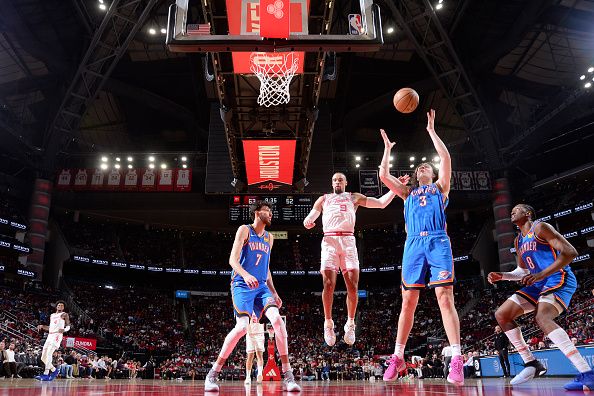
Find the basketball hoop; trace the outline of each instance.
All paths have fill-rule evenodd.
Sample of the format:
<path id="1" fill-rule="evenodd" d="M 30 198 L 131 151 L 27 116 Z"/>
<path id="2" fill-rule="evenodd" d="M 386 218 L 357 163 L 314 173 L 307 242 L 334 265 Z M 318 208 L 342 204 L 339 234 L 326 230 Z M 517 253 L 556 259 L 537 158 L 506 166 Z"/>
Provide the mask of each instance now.
<path id="1" fill-rule="evenodd" d="M 250 70 L 257 76 L 260 81 L 260 92 L 257 101 L 260 106 L 270 107 L 288 103 L 290 100 L 290 94 L 289 90 L 291 81 L 298 67 L 298 58 L 291 52 L 286 54 L 257 52 L 252 54 L 250 58 Z"/>

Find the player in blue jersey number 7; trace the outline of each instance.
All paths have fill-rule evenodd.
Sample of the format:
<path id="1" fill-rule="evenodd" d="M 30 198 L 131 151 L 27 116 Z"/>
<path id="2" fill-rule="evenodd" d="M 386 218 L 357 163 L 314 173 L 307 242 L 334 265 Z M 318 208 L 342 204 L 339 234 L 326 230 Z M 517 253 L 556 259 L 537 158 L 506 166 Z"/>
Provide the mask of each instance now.
<path id="1" fill-rule="evenodd" d="M 496 320 L 524 361 L 524 369 L 511 380 L 512 385 L 520 384 L 546 373 L 546 368 L 534 357 L 524 339 L 515 319 L 536 309 L 535 320 L 538 326 L 573 364 L 580 373 L 574 381 L 565 385 L 565 390 L 594 390 L 594 375 L 588 363 L 580 354 L 565 331 L 555 323 L 554 319 L 567 309 L 577 286 L 576 278 L 569 265 L 577 255 L 576 249 L 548 223 L 534 220 L 535 212 L 531 205 L 519 204 L 512 209 L 511 220 L 521 230 L 515 240 L 517 268 L 510 272 L 490 272 L 487 280 L 493 284 L 502 280 L 519 281 L 525 286 L 517 291 L 499 307 L 495 314 Z"/>
<path id="2" fill-rule="evenodd" d="M 395 350 L 384 376 L 384 381 L 394 381 L 404 366 L 404 348 L 414 322 L 414 314 L 418 303 L 420 290 L 427 285 L 435 290 L 446 334 L 452 350 L 452 358 L 447 381 L 461 386 L 464 382 L 463 365 L 460 343 L 460 324 L 454 302 L 453 285 L 455 280 L 451 245 L 447 232 L 445 210 L 448 203 L 451 175 L 451 157 L 445 145 L 434 129 L 435 111 L 431 109 L 427 114 L 427 131 L 440 159 L 440 165 L 437 175 L 431 163 L 421 163 L 415 170 L 411 178 L 412 189 L 405 185 L 389 173 L 389 159 L 391 150 L 394 145 L 382 129 L 381 134 L 384 141 L 384 151 L 380 171 L 380 177 L 383 183 L 404 201 L 404 213 L 407 235 L 402 262 L 402 305 L 399 317 Z"/>
<path id="3" fill-rule="evenodd" d="M 259 319 L 264 315 L 269 319 L 275 331 L 275 338 L 282 365 L 283 388 L 288 391 L 300 391 L 300 387 L 295 381 L 289 361 L 287 333 L 285 324 L 279 312 L 282 302 L 274 286 L 269 268 L 270 253 L 273 245 L 273 236 L 264 229 L 272 223 L 272 212 L 269 204 L 261 200 L 251 205 L 249 212 L 254 222 L 250 225 L 243 225 L 238 228 L 230 256 L 229 263 L 233 270 L 231 277 L 231 292 L 236 325 L 227 335 L 218 357 L 205 380 L 205 391 L 218 391 L 220 387 L 216 383 L 220 371 L 239 340 L 246 335 L 252 313 Z"/>

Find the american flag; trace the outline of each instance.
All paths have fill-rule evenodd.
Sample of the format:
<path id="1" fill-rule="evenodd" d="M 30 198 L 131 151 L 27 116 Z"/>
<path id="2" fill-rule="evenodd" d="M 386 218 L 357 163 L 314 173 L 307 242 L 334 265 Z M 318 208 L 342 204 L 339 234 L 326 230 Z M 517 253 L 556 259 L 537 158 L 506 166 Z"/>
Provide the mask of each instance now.
<path id="1" fill-rule="evenodd" d="M 205 23 L 207 24 L 187 24 L 186 29 L 187 35 L 209 35 L 210 33 L 210 23 Z"/>

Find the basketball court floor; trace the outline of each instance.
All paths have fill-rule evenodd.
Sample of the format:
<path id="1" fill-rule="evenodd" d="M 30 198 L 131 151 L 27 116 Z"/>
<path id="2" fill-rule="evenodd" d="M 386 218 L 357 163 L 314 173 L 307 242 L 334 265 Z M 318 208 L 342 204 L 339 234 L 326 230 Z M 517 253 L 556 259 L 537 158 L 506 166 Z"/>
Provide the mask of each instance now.
<path id="1" fill-rule="evenodd" d="M 449 384 L 442 379 L 416 380 L 404 380 L 391 383 L 379 382 L 372 383 L 365 381 L 319 382 L 301 382 L 302 392 L 292 395 L 360 396 L 384 395 L 421 396 L 437 395 L 516 396 L 526 396 L 530 395 L 551 396 L 563 394 L 582 394 L 582 392 L 565 392 L 562 386 L 571 380 L 567 378 L 543 378 L 512 388 L 509 384 L 509 380 L 494 378 L 487 379 L 470 379 L 461 387 Z M 120 395 L 216 395 L 216 393 L 204 392 L 202 381 L 122 380 L 59 380 L 41 383 L 31 379 L 22 379 L 18 380 L 0 380 L 0 395 L 17 395 L 22 396 L 35 395 L 50 396 L 75 395 L 79 396 Z M 222 382 L 219 395 L 230 395 L 260 396 L 290 394 L 282 391 L 279 382 L 269 382 L 259 385 L 244 386 L 243 383 L 231 382 Z"/>

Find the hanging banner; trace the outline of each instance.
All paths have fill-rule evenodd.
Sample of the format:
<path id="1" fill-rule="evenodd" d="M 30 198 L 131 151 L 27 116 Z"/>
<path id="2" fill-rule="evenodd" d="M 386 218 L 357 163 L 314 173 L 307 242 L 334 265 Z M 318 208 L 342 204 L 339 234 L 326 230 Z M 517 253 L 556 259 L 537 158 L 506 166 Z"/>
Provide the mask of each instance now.
<path id="1" fill-rule="evenodd" d="M 141 190 L 146 191 L 154 191 L 156 187 L 156 174 L 154 170 L 155 169 L 144 169 L 142 173 Z"/>
<path id="2" fill-rule="evenodd" d="M 282 183 L 287 185 L 291 185 L 293 181 L 293 175 L 296 140 L 244 140 L 243 144 L 248 186 L 251 185 L 268 181 Z"/>
<path id="3" fill-rule="evenodd" d="M 100 190 L 104 188 L 104 182 L 105 176 L 104 172 L 100 169 L 95 169 L 93 174 L 92 175 L 91 179 L 90 188 L 93 190 Z"/>
<path id="4" fill-rule="evenodd" d="M 175 182 L 175 186 L 174 190 L 182 192 L 191 191 L 191 185 L 192 169 L 177 169 L 176 172 Z"/>
<path id="5" fill-rule="evenodd" d="M 359 173 L 360 193 L 366 196 L 373 197 L 379 197 L 381 194 L 380 188 L 380 184 L 378 170 L 360 170 Z"/>
<path id="6" fill-rule="evenodd" d="M 158 174 L 158 178 L 157 189 L 159 191 L 173 191 L 173 174 L 174 176 L 173 170 L 169 169 L 161 169 Z"/>
<path id="7" fill-rule="evenodd" d="M 473 172 L 467 171 L 459 171 L 455 173 L 457 173 L 459 188 L 461 190 L 473 190 L 474 188 L 474 177 Z"/>
<path id="8" fill-rule="evenodd" d="M 109 172 L 107 183 L 107 190 L 113 190 L 111 191 L 119 190 L 121 185 L 121 179 L 122 181 L 121 172 L 116 169 L 114 169 Z"/>
<path id="9" fill-rule="evenodd" d="M 137 191 L 138 187 L 138 176 L 137 169 L 128 169 L 125 176 L 123 190 L 128 191 Z"/>
<path id="10" fill-rule="evenodd" d="M 58 176 L 58 178 L 56 184 L 56 189 L 59 190 L 64 190 L 69 189 L 72 181 L 72 174 L 70 169 L 62 169 L 62 170 Z"/>
<path id="11" fill-rule="evenodd" d="M 474 178 L 476 182 L 476 189 L 479 190 L 491 190 L 491 184 L 490 175 L 488 171 L 475 171 L 474 174 Z"/>

